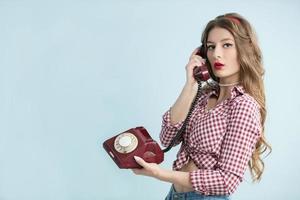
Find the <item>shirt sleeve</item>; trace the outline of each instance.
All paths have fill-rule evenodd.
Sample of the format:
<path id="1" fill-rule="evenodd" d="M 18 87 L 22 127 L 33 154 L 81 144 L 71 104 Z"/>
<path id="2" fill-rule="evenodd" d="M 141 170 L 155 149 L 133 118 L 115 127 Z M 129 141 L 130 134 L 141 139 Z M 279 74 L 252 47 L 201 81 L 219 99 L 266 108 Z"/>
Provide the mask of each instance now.
<path id="1" fill-rule="evenodd" d="M 213 170 L 207 169 L 201 169 L 191 172 L 190 173 L 190 179 L 194 190 L 198 191 L 206 195 L 229 195 L 234 192 L 241 181 L 256 144 L 261 132 L 260 113 L 259 107 L 254 99 L 243 99 L 235 104 L 228 122 L 227 131 L 222 142 L 221 151 L 217 164 Z"/>
<path id="2" fill-rule="evenodd" d="M 170 144 L 172 140 L 175 136 L 178 131 L 182 126 L 184 121 L 181 121 L 177 123 L 173 124 L 171 123 L 170 114 L 171 108 L 163 115 L 162 120 L 162 126 L 160 134 L 160 139 L 162 146 L 166 147 Z M 182 141 L 178 141 L 174 144 L 177 145 Z"/>

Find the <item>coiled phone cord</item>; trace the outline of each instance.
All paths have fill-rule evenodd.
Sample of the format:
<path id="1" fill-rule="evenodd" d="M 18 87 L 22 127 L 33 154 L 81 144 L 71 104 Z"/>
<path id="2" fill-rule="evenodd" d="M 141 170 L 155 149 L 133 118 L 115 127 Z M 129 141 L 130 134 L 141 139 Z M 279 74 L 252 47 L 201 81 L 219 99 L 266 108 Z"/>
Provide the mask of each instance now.
<path id="1" fill-rule="evenodd" d="M 169 145 L 169 146 L 162 150 L 165 153 L 169 151 L 174 145 L 176 142 L 180 140 L 180 139 L 183 135 L 186 128 L 187 124 L 191 117 L 192 111 L 193 113 L 194 108 L 200 97 L 203 93 L 202 92 L 203 90 L 201 86 L 201 82 L 197 80 L 198 84 L 198 88 L 196 96 L 193 101 L 191 105 L 190 109 L 184 122 L 181 128 L 177 133 L 175 137 L 173 139 Z"/>

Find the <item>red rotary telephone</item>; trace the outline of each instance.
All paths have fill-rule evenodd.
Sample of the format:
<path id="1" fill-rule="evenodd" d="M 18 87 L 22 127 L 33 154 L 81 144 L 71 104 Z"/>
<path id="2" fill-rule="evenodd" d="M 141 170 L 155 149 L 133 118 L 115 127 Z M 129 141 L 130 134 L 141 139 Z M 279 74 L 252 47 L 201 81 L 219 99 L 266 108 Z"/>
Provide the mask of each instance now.
<path id="1" fill-rule="evenodd" d="M 103 143 L 103 146 L 108 153 L 115 162 L 120 168 L 140 168 L 133 158 L 133 156 L 138 156 L 142 158 L 147 162 L 156 163 L 160 163 L 164 160 L 164 155 L 162 151 L 157 142 L 153 140 L 147 131 L 144 127 L 137 127 L 128 130 L 113 137 L 113 138 L 109 139 Z"/>

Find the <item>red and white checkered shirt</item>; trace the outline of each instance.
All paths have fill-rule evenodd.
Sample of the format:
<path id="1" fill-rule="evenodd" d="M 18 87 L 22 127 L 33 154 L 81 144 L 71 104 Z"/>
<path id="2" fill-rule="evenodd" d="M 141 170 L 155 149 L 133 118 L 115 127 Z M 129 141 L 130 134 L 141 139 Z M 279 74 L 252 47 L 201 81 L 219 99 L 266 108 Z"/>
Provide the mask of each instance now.
<path id="1" fill-rule="evenodd" d="M 194 190 L 205 195 L 229 195 L 233 193 L 241 181 L 258 139 L 261 133 L 260 113 L 259 106 L 255 99 L 245 92 L 242 86 L 234 86 L 231 91 L 231 97 L 225 100 L 208 111 L 206 108 L 208 98 L 212 95 L 218 95 L 216 91 L 213 91 L 201 96 L 198 101 L 187 125 L 185 134 L 183 136 L 183 142 L 175 160 L 173 166 L 173 170 L 179 170 L 192 159 L 199 170 L 190 172 L 190 179 Z M 184 122 L 179 122 L 175 124 L 171 124 L 170 119 L 170 108 L 163 116 L 162 129 L 160 135 L 160 139 L 163 146 L 168 146 Z"/>

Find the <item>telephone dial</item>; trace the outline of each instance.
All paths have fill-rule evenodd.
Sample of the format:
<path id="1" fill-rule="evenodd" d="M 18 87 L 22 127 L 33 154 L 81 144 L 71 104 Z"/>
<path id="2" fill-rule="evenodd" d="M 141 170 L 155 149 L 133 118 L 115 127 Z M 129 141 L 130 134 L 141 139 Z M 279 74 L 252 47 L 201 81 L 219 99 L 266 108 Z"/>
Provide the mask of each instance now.
<path id="1" fill-rule="evenodd" d="M 201 66 L 196 66 L 193 70 L 194 77 L 199 84 L 197 94 L 193 102 L 185 120 L 181 128 L 176 135 L 172 140 L 169 146 L 162 150 L 156 141 L 153 140 L 147 130 L 142 126 L 130 129 L 119 134 L 107 140 L 103 144 L 104 148 L 119 168 L 141 168 L 141 166 L 135 161 L 134 156 L 138 156 L 142 158 L 147 162 L 155 163 L 160 164 L 164 159 L 164 153 L 168 151 L 173 147 L 176 142 L 180 140 L 185 130 L 186 125 L 190 118 L 192 112 L 196 103 L 201 95 L 203 91 L 207 90 L 207 89 L 216 87 L 216 82 L 210 77 L 210 73 L 206 64 Z M 200 57 L 206 58 L 206 54 L 203 45 L 199 49 L 199 50 L 196 54 L 202 56 Z"/>

